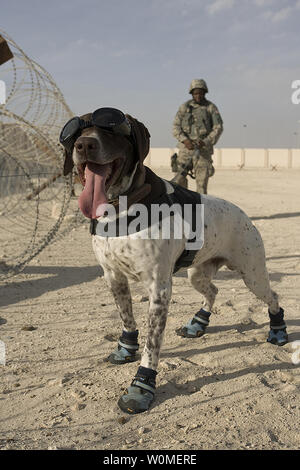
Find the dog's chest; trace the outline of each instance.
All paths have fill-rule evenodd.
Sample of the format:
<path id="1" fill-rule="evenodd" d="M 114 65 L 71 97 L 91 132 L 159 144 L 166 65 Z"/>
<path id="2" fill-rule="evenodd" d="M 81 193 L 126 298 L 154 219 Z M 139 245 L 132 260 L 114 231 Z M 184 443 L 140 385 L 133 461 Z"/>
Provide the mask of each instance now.
<path id="1" fill-rule="evenodd" d="M 94 236 L 92 241 L 93 247 L 96 257 L 103 268 L 115 271 L 120 271 L 129 277 L 135 280 L 140 280 L 142 275 L 148 270 L 152 271 L 156 264 L 160 263 L 161 255 L 161 240 L 144 240 L 130 237 L 118 238 L 101 237 L 97 236 Z"/>

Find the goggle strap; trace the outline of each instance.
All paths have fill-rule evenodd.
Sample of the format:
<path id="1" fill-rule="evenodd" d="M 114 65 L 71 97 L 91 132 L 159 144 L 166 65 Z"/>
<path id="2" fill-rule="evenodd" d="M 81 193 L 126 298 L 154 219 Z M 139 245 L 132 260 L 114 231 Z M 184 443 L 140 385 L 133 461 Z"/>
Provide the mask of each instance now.
<path id="1" fill-rule="evenodd" d="M 92 121 L 87 121 L 81 120 L 80 125 L 80 129 L 83 129 L 89 127 L 93 127 L 94 123 L 93 125 Z"/>

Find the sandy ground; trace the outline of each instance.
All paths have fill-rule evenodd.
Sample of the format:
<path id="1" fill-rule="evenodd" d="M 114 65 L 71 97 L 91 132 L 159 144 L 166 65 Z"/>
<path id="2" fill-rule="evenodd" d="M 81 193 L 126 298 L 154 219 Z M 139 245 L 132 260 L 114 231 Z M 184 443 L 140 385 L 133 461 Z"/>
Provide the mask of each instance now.
<path id="1" fill-rule="evenodd" d="M 105 360 L 114 347 L 122 328 L 117 311 L 93 254 L 87 224 L 82 225 L 46 249 L 26 267 L 23 273 L 0 285 L 0 337 L 6 346 L 6 365 L 0 365 L 0 449 L 298 449 L 300 442 L 300 366 L 293 362 L 293 342 L 300 339 L 299 293 L 300 284 L 299 170 L 218 170 L 210 182 L 209 192 L 236 203 L 250 215 L 263 236 L 272 286 L 279 294 L 286 313 L 290 343 L 280 348 L 266 343 L 268 328 L 267 307 L 250 293 L 235 273 L 224 269 L 218 273 L 215 283 L 219 289 L 215 311 L 205 336 L 195 340 L 179 338 L 173 331 L 184 324 L 200 308 L 201 296 L 190 287 L 184 270 L 174 277 L 173 294 L 160 362 L 156 400 L 149 412 L 129 417 L 117 408 L 118 397 L 128 387 L 137 367 L 137 363 L 121 366 L 113 366 Z M 141 285 L 135 283 L 131 285 L 141 345 L 145 340 L 148 302 L 142 300 L 145 293 Z M 167 171 L 157 170 L 164 177 L 172 176 Z"/>

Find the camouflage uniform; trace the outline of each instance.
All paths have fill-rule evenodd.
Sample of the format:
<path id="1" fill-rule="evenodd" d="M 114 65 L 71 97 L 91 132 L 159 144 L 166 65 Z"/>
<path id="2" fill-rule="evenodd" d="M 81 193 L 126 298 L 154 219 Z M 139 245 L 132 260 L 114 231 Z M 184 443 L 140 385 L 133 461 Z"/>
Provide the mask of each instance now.
<path id="1" fill-rule="evenodd" d="M 186 164 L 192 157 L 193 168 L 198 192 L 205 194 L 207 193 L 208 178 L 214 174 L 214 168 L 212 162 L 213 147 L 218 140 L 223 130 L 223 122 L 217 107 L 211 102 L 204 98 L 200 105 L 193 99 L 189 100 L 181 105 L 175 117 L 173 125 L 173 134 L 179 142 L 178 162 L 179 172 L 182 168 L 182 164 Z M 205 145 L 201 148 L 195 148 L 189 151 L 183 143 L 186 139 L 190 139 L 195 145 L 201 139 Z M 196 79 L 192 81 L 189 92 L 196 88 L 201 88 L 208 91 L 205 81 Z M 179 182 L 182 186 L 187 187 L 187 178 L 182 176 Z"/>

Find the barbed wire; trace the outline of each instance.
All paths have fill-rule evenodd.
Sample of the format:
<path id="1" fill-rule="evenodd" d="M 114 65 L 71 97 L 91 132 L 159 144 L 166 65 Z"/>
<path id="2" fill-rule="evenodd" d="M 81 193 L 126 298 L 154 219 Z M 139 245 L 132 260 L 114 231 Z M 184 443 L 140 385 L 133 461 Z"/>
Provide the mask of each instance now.
<path id="1" fill-rule="evenodd" d="M 6 50 L 11 52 L 9 60 L 0 56 L 0 79 L 5 83 L 6 93 L 5 103 L 0 105 L 0 280 L 4 280 L 21 271 L 26 265 L 31 260 L 55 239 L 59 231 L 65 235 L 70 229 L 84 221 L 73 207 L 68 218 L 72 191 L 72 177 L 63 178 L 63 151 L 58 142 L 59 132 L 65 123 L 73 114 L 52 77 L 45 69 L 27 56 L 24 52 L 4 31 L 0 30 L 0 39 Z"/>

